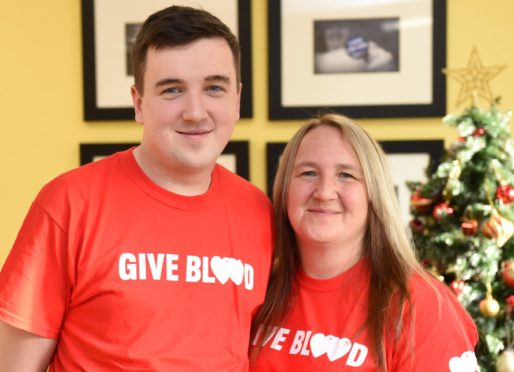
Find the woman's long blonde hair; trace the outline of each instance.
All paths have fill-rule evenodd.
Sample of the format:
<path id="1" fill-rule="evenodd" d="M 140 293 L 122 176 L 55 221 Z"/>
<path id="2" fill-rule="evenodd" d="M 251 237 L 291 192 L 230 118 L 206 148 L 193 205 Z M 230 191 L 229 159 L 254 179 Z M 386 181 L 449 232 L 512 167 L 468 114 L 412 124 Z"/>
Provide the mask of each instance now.
<path id="1" fill-rule="evenodd" d="M 315 128 L 322 126 L 329 126 L 337 129 L 340 133 L 352 146 L 360 163 L 364 176 L 369 200 L 368 225 L 364 241 L 364 253 L 368 258 L 371 268 L 370 278 L 367 321 L 365 325 L 371 338 L 374 355 L 381 370 L 385 370 L 384 336 L 397 338 L 401 329 L 404 304 L 410 302 L 408 290 L 408 280 L 414 272 L 424 272 L 414 252 L 412 243 L 403 224 L 387 161 L 379 144 L 360 126 L 345 116 L 334 114 L 325 114 L 311 120 L 298 130 L 285 148 L 280 160 L 274 183 L 273 194 L 276 228 L 276 243 L 273 266 L 265 300 L 255 317 L 252 326 L 252 340 L 258 339 L 251 355 L 256 357 L 266 333 L 258 330 L 269 330 L 274 326 L 279 326 L 284 320 L 294 300 L 296 274 L 301 265 L 295 234 L 289 221 L 286 208 L 289 189 L 295 159 L 300 145 L 305 135 Z"/>

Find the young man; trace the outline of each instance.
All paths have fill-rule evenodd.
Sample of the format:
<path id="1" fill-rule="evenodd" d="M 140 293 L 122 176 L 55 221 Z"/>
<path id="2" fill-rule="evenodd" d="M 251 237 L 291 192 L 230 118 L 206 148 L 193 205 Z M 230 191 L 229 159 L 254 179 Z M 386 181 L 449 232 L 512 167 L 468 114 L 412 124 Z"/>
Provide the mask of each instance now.
<path id="1" fill-rule="evenodd" d="M 240 91 L 240 54 L 237 40 L 224 24 L 207 12 L 187 7 L 172 6 L 150 16 L 143 25 L 134 48 L 135 85 L 132 90 L 136 121 L 143 125 L 142 145 L 60 175 L 44 187 L 33 203 L 0 276 L 0 371 L 44 371 L 49 364 L 51 371 L 85 370 L 90 371 L 138 370 L 165 371 L 245 371 L 248 367 L 247 355 L 251 316 L 264 299 L 272 248 L 272 214 L 270 204 L 263 192 L 215 163 L 229 139 L 239 115 Z"/>

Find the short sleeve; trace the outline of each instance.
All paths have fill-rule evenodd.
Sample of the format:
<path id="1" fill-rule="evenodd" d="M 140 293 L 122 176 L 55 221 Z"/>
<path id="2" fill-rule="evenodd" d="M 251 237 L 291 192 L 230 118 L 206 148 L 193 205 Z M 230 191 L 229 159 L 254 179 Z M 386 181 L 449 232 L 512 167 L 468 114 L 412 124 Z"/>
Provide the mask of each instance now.
<path id="1" fill-rule="evenodd" d="M 5 262 L 0 275 L 0 320 L 17 328 L 48 338 L 57 338 L 61 327 L 63 317 L 67 307 L 69 296 L 69 289 L 67 271 L 66 234 L 38 203 L 34 201 L 23 223 L 10 253 Z"/>
<path id="2" fill-rule="evenodd" d="M 426 371 L 474 372 L 478 371 L 477 362 L 474 352 L 478 339 L 477 329 L 471 317 L 446 286 L 437 280 L 429 278 L 428 282 L 417 275 L 410 284 L 412 306 L 405 312 L 402 332 L 399 343 L 395 349 L 394 366 L 393 370 L 397 372 L 415 371 L 419 372 Z"/>

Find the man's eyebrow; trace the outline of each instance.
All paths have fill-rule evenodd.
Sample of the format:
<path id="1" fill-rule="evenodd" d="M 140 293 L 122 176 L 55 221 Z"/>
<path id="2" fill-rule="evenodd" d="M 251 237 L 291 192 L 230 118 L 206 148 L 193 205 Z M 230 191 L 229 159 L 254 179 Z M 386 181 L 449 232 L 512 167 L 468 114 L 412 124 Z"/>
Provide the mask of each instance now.
<path id="1" fill-rule="evenodd" d="M 175 78 L 165 78 L 160 80 L 155 84 L 155 88 L 159 88 L 160 87 L 172 84 L 183 84 L 184 80 L 183 79 Z M 230 84 L 231 80 L 228 76 L 224 75 L 210 75 L 203 79 L 207 82 L 222 82 L 228 84 Z"/>
<path id="2" fill-rule="evenodd" d="M 205 81 L 210 82 L 223 82 L 227 84 L 230 84 L 231 79 L 228 76 L 224 75 L 210 75 L 205 78 Z"/>
<path id="3" fill-rule="evenodd" d="M 172 84 L 178 84 L 183 83 L 183 81 L 182 79 L 174 78 L 165 78 L 160 80 L 155 84 L 155 88 L 156 88 Z"/>

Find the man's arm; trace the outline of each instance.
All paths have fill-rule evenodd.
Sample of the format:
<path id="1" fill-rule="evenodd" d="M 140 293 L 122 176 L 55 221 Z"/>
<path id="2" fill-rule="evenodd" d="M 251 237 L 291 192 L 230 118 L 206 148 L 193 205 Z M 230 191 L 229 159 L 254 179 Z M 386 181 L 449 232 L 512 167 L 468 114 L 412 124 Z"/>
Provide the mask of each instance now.
<path id="1" fill-rule="evenodd" d="M 22 330 L 18 329 L 0 321 L 0 371 L 16 371 L 25 372 L 46 371 L 54 352 L 57 340 L 41 337 Z"/>

